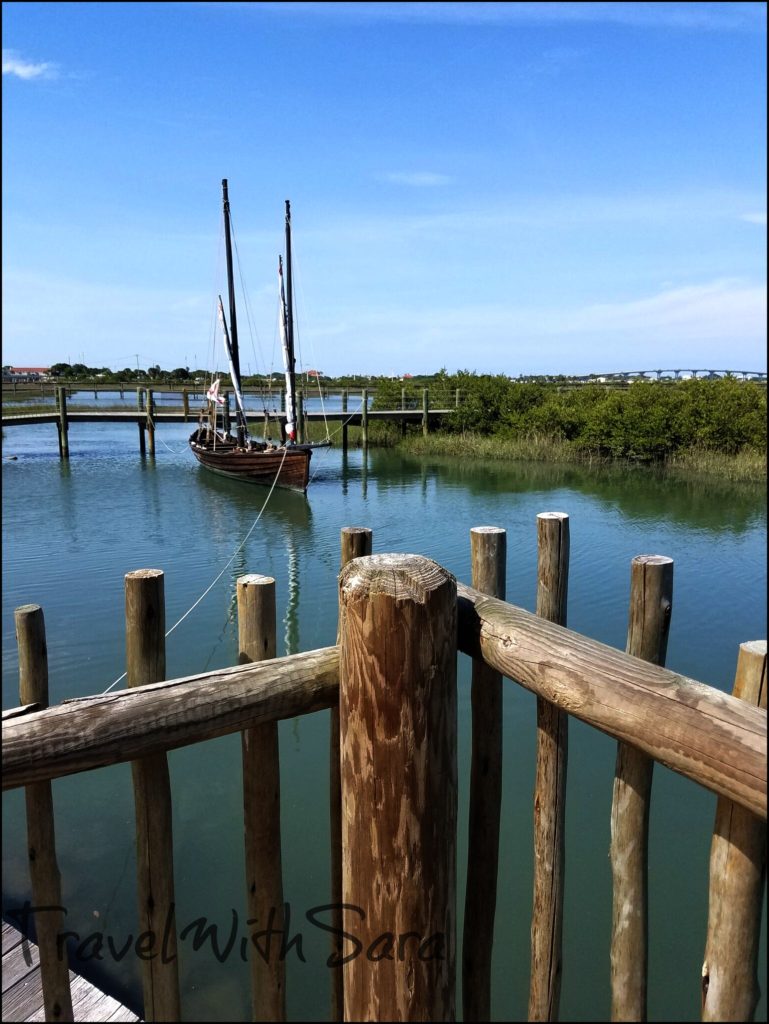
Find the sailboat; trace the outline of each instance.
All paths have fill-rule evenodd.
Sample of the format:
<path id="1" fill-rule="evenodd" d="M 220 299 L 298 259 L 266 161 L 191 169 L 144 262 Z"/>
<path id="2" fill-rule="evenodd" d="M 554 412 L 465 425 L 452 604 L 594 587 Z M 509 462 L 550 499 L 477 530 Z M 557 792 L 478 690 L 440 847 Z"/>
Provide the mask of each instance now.
<path id="1" fill-rule="evenodd" d="M 309 481 L 309 471 L 312 449 L 331 442 L 297 444 L 297 404 L 294 347 L 294 328 L 291 261 L 291 227 L 290 204 L 286 199 L 286 266 L 287 288 L 284 289 L 282 260 L 279 256 L 280 325 L 286 384 L 286 422 L 280 426 L 283 436 L 281 444 L 254 440 L 249 435 L 241 384 L 231 238 L 230 209 L 227 178 L 222 180 L 224 227 L 228 285 L 229 329 L 226 320 L 221 295 L 218 301 L 218 309 L 236 402 L 236 434 L 232 434 L 221 414 L 225 401 L 219 394 L 219 380 L 214 381 L 207 394 L 207 403 L 200 415 L 198 427 L 189 437 L 190 449 L 200 464 L 209 471 L 242 481 L 306 491 Z"/>

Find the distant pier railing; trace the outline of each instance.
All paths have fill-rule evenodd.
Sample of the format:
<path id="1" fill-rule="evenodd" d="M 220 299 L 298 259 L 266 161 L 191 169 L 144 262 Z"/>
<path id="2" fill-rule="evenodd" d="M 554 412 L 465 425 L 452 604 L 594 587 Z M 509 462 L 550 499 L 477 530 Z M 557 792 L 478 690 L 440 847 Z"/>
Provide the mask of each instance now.
<path id="1" fill-rule="evenodd" d="M 371 530 L 343 529 L 337 645 L 275 659 L 275 582 L 254 574 L 237 580 L 239 666 L 166 681 L 163 572 L 151 568 L 126 575 L 127 690 L 47 706 L 47 659 L 42 609 L 32 605 L 16 609 L 22 707 L 3 714 L 3 789 L 27 787 L 30 837 L 30 867 L 36 904 L 60 905 L 50 780 L 130 760 L 135 794 L 140 914 L 145 931 L 159 937 L 170 922 L 176 944 L 168 750 L 229 733 L 242 734 L 247 896 L 252 919 L 261 923 L 283 906 L 277 721 L 327 708 L 334 711 L 330 746 L 332 903 L 363 909 L 353 928 L 371 956 L 346 957 L 335 935 L 332 1020 L 455 1020 L 456 944 L 457 744 L 456 651 L 474 658 L 467 888 L 462 972 L 464 1020 L 489 1020 L 501 805 L 501 679 L 514 680 L 538 697 L 534 833 L 534 879 L 529 1020 L 558 1020 L 562 958 L 564 814 L 568 719 L 578 718 L 619 741 L 610 827 L 614 910 L 611 952 L 612 1020 L 645 1020 L 649 810 L 652 765 L 657 761 L 719 795 L 710 866 L 708 930 L 702 975 L 688 980 L 701 991 L 703 1020 L 752 1020 L 758 998 L 757 958 L 765 858 L 766 782 L 766 642 L 745 643 L 740 648 L 733 696 L 663 668 L 672 608 L 672 561 L 657 555 L 633 559 L 627 654 L 566 629 L 570 522 L 563 512 L 538 516 L 537 615 L 504 601 L 505 531 L 484 526 L 471 531 L 472 586 L 460 584 L 439 564 L 415 555 L 371 555 Z M 148 957 L 143 963 L 144 1019 L 179 1020 L 181 1004 L 176 959 Z M 38 925 L 47 1020 L 67 1020 L 66 970 L 54 953 L 62 922 L 48 914 Z M 251 957 L 254 1020 L 285 1020 L 284 961 Z M 399 955 L 387 955 L 386 934 L 393 934 Z"/>

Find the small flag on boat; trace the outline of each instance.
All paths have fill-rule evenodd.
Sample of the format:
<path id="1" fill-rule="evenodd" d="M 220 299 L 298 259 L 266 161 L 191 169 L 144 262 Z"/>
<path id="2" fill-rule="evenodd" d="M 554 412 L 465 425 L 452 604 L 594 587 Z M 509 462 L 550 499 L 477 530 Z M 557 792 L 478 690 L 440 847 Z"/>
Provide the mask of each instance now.
<path id="1" fill-rule="evenodd" d="M 208 390 L 206 396 L 209 401 L 222 405 L 226 404 L 224 398 L 219 395 L 220 378 L 216 378 Z"/>

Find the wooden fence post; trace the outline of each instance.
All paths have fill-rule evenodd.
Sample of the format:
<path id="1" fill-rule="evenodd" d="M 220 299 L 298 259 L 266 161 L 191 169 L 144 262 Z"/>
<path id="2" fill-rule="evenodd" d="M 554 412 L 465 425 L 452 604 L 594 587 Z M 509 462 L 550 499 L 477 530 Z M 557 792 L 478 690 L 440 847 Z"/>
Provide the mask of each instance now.
<path id="1" fill-rule="evenodd" d="M 59 412 L 59 417 L 58 432 L 60 457 L 63 459 L 69 459 L 68 432 L 67 401 L 66 394 L 66 388 L 62 387 L 59 390 L 59 398 L 58 402 Z"/>
<path id="2" fill-rule="evenodd" d="M 38 782 L 25 787 L 28 856 L 33 902 L 36 907 L 57 908 L 62 906 L 61 882 L 56 856 L 52 787 L 50 782 Z M 64 929 L 64 910 L 51 909 L 36 916 L 35 923 L 39 953 L 44 1005 L 44 1020 L 49 1021 L 74 1021 L 73 1015 L 66 946 L 59 949 L 58 936 Z M 42 709 L 48 706 L 48 664 L 43 611 L 38 605 L 30 604 L 15 609 L 15 621 L 19 658 L 19 693 L 21 705 L 38 704 Z"/>
<path id="3" fill-rule="evenodd" d="M 467 867 L 463 951 L 463 1021 L 490 1021 L 492 947 L 496 904 L 502 776 L 502 676 L 475 658 L 472 665 L 471 701 L 472 705 L 472 742 Z M 475 527 L 471 532 L 472 586 L 479 591 L 504 600 L 506 587 L 506 531 L 495 527 Z"/>
<path id="4" fill-rule="evenodd" d="M 331 709 L 330 734 L 330 825 L 331 847 L 331 887 L 332 925 L 337 931 L 332 940 L 332 951 L 339 958 L 344 957 L 343 946 L 340 934 L 343 927 L 342 902 L 343 891 L 342 880 L 342 804 L 339 703 Z M 340 546 L 341 550 L 340 571 L 354 558 L 371 555 L 373 535 L 371 529 L 363 527 L 346 527 L 341 529 Z M 342 1021 L 344 1012 L 342 967 L 333 968 L 332 978 L 331 1021 Z M 337 644 L 341 639 L 341 616 L 337 634 Z"/>
<path id="5" fill-rule="evenodd" d="M 355 559 L 340 574 L 341 647 L 340 676 L 341 771 L 343 802 L 343 888 L 346 932 L 356 937 L 356 944 L 346 943 L 344 974 L 344 1020 L 454 1020 L 455 1003 L 455 928 L 457 764 L 456 705 L 456 581 L 436 563 L 417 555 L 381 555 Z"/>
<path id="6" fill-rule="evenodd" d="M 562 929 L 563 911 L 565 803 L 568 748 L 568 716 L 544 699 L 537 698 L 537 759 L 534 798 L 534 891 L 531 933 L 531 970 L 528 1017 L 532 1021 L 554 1021 L 558 1019 L 562 965 Z M 560 625 L 566 626 L 569 553 L 569 518 L 567 514 L 552 512 L 537 515 L 538 547 L 538 578 L 536 612 L 538 616 Z"/>
<path id="7" fill-rule="evenodd" d="M 766 825 L 742 807 L 723 797 L 719 797 L 711 846 L 709 908 L 705 958 L 702 970 L 702 1021 L 752 1021 L 760 993 L 757 970 L 766 858 Z M 733 694 L 748 703 L 767 709 L 767 645 L 765 640 L 743 643 L 740 647 Z"/>
<path id="8" fill-rule="evenodd" d="M 137 877 L 140 931 L 151 934 L 153 956 L 142 960 L 142 976 L 144 999 L 144 1021 L 177 1021 L 181 1020 L 174 896 L 172 822 L 170 782 L 166 753 L 160 752 L 132 762 L 132 770 L 136 815 Z M 165 680 L 165 632 L 164 573 L 159 570 L 145 568 L 125 575 L 127 685 L 133 687 Z"/>
<path id="9" fill-rule="evenodd" d="M 280 818 L 280 777 L 278 724 L 274 721 L 259 724 L 243 731 L 242 740 L 246 873 L 248 918 L 254 930 L 274 929 L 282 934 L 284 926 L 284 915 Z M 239 664 L 258 662 L 276 657 L 275 579 L 251 573 L 237 579 Z M 250 949 L 253 1021 L 285 1021 L 285 961 L 269 946 L 271 955 L 267 962 L 255 949 Z"/>
<path id="10" fill-rule="evenodd" d="M 613 908 L 611 954 L 612 1021 L 646 1021 L 647 1013 L 648 909 L 648 831 L 653 765 L 653 760 L 633 746 L 620 741 L 617 751 L 611 820 L 611 860 L 613 879 Z M 663 556 L 650 555 L 633 558 L 631 565 L 631 591 L 626 653 L 664 667 L 672 607 L 673 577 L 673 560 Z"/>

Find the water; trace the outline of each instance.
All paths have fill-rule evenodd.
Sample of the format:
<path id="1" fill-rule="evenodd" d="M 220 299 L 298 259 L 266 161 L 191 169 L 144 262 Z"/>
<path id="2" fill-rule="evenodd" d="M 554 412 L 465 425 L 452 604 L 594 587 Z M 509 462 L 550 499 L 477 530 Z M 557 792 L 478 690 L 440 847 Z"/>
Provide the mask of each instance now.
<path id="1" fill-rule="evenodd" d="M 570 628 L 624 649 L 631 557 L 647 552 L 675 558 L 674 608 L 667 663 L 670 668 L 729 691 L 740 641 L 766 637 L 766 500 L 762 488 L 671 482 L 648 471 L 408 459 L 386 451 L 316 451 L 308 496 L 277 491 L 241 551 L 235 552 L 259 513 L 267 490 L 210 476 L 187 453 L 186 423 L 159 428 L 156 461 L 139 458 L 135 425 L 73 424 L 70 433 L 71 463 L 61 464 L 53 425 L 5 431 L 3 472 L 3 707 L 18 703 L 18 672 L 12 609 L 34 601 L 45 609 L 52 701 L 103 691 L 124 671 L 124 573 L 141 567 L 165 571 L 166 626 L 173 625 L 226 565 L 221 581 L 167 640 L 167 673 L 174 678 L 236 663 L 235 580 L 248 571 L 275 576 L 279 622 L 278 653 L 317 648 L 335 641 L 340 527 L 365 524 L 374 530 L 374 550 L 423 553 L 470 581 L 469 528 L 494 524 L 508 530 L 508 600 L 533 610 L 536 580 L 536 513 L 563 510 L 571 514 Z M 54 782 L 57 841 L 68 927 L 78 933 L 89 970 L 130 1003 L 140 999 L 138 962 L 131 952 L 119 962 L 94 937 L 100 932 L 119 948 L 136 931 L 133 798 L 128 766 L 118 766 Z M 698 1020 L 700 972 L 706 923 L 708 861 L 715 797 L 657 765 L 651 814 L 650 1020 Z M 570 732 L 562 1020 L 609 1019 L 610 868 L 607 854 L 615 743 L 574 720 Z M 177 919 L 180 929 L 203 917 L 219 927 L 219 940 L 245 933 L 239 738 L 226 737 L 169 754 L 173 791 Z M 290 935 L 302 934 L 303 963 L 293 949 L 288 956 L 287 1000 L 290 1019 L 325 1020 L 328 1016 L 327 936 L 307 922 L 305 912 L 328 901 L 328 712 L 280 724 L 284 890 L 291 907 Z M 535 701 L 511 682 L 505 687 L 503 808 L 492 1005 L 494 1020 L 525 1019 L 527 1006 Z M 235 950 L 220 964 L 208 945 L 195 952 L 190 934 L 179 944 L 184 1017 L 189 1020 L 250 1020 L 248 971 Z M 12 791 L 4 801 L 4 907 L 15 907 L 28 895 L 22 795 Z M 459 936 L 464 891 L 469 743 L 469 661 L 459 657 Z"/>

